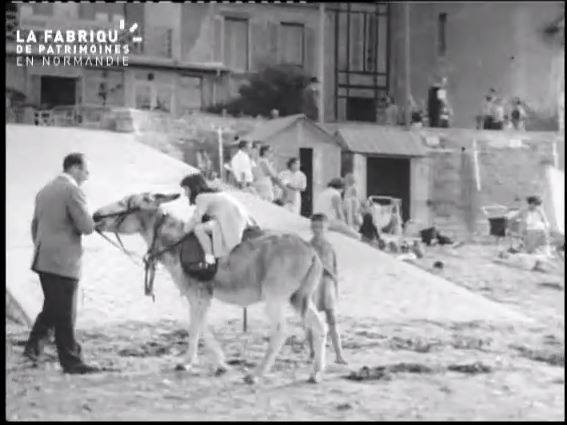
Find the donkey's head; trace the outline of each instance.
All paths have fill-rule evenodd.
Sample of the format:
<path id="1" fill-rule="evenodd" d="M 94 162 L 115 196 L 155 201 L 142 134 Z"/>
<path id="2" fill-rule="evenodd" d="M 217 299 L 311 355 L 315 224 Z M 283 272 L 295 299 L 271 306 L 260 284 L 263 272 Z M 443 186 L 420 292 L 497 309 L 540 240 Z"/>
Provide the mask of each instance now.
<path id="1" fill-rule="evenodd" d="M 148 228 L 149 224 L 155 216 L 159 209 L 161 204 L 175 200 L 179 198 L 180 194 L 172 194 L 148 193 L 130 195 L 117 202 L 112 203 L 97 210 L 93 215 L 96 230 L 125 234 L 131 234 L 140 232 Z"/>

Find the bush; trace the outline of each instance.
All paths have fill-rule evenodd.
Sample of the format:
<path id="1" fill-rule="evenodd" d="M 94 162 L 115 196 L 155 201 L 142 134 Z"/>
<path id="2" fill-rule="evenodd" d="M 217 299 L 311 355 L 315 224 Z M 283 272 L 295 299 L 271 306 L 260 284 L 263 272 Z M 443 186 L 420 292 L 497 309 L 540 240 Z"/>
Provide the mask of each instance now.
<path id="1" fill-rule="evenodd" d="M 300 68 L 293 65 L 282 64 L 277 66 L 267 67 L 258 73 L 252 75 L 247 83 L 240 87 L 238 97 L 230 100 L 224 104 L 218 104 L 207 108 L 208 112 L 220 114 L 224 108 L 232 117 L 241 115 L 271 117 L 271 110 L 277 109 L 280 116 L 285 116 L 302 113 L 316 121 L 318 112 L 313 92 L 310 88 L 313 79 Z"/>

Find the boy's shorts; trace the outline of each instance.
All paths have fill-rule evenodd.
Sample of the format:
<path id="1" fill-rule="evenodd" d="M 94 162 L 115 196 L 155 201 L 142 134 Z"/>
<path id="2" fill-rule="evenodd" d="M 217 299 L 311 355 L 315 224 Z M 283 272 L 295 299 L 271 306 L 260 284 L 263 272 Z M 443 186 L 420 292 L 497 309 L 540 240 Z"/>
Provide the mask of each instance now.
<path id="1" fill-rule="evenodd" d="M 313 300 L 316 307 L 318 311 L 332 310 L 336 309 L 337 297 L 337 286 L 335 280 L 328 275 L 324 274 L 323 278 L 315 291 L 313 295 Z"/>

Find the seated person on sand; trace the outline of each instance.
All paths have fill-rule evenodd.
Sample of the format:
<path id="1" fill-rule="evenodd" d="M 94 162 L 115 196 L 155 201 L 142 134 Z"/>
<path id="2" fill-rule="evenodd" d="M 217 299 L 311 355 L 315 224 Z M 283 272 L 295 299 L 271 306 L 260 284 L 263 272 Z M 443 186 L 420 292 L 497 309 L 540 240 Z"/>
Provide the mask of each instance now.
<path id="1" fill-rule="evenodd" d="M 359 231 L 361 235 L 361 240 L 366 243 L 378 248 L 382 250 L 385 248 L 385 242 L 381 238 L 378 230 L 374 223 L 372 214 L 369 212 L 365 212 L 363 216 L 363 221 L 360 227 Z"/>
<path id="2" fill-rule="evenodd" d="M 550 227 L 549 222 L 543 209 L 541 206 L 542 202 L 538 196 L 531 196 L 527 198 L 528 206 L 520 210 L 515 217 L 519 219 L 521 224 L 521 230 L 523 237 L 525 251 L 530 254 L 535 253 L 539 248 L 547 246 L 549 243 L 549 235 Z"/>
<path id="3" fill-rule="evenodd" d="M 336 231 L 352 237 L 356 239 L 360 239 L 360 235 L 346 223 L 346 219 L 344 213 L 341 193 L 344 188 L 344 184 L 342 178 L 334 178 L 329 183 L 327 188 L 321 192 L 315 200 L 314 207 L 314 214 L 323 214 L 328 218 L 329 230 Z"/>
<path id="4" fill-rule="evenodd" d="M 313 295 L 314 304 L 318 311 L 324 311 L 332 342 L 336 355 L 336 363 L 341 364 L 347 364 L 344 358 L 339 331 L 336 322 L 335 310 L 338 297 L 338 277 L 336 254 L 332 246 L 326 239 L 326 233 L 328 225 L 327 217 L 323 214 L 314 214 L 311 219 L 311 226 L 313 237 L 310 242 L 316 251 L 324 267 L 322 279 Z M 314 358 L 313 339 L 312 334 L 308 331 L 307 335 L 310 351 L 310 357 Z"/>
<path id="5" fill-rule="evenodd" d="M 194 174 L 185 177 L 180 184 L 184 190 L 190 205 L 196 205 L 195 212 L 185 227 L 185 232 L 194 231 L 195 235 L 199 241 L 205 254 L 205 262 L 210 265 L 214 264 L 217 259 L 228 255 L 233 248 L 241 242 L 244 231 L 247 227 L 255 225 L 254 221 L 245 208 L 229 194 L 209 187 L 201 174 Z M 204 223 L 202 221 L 204 214 L 211 219 Z"/>

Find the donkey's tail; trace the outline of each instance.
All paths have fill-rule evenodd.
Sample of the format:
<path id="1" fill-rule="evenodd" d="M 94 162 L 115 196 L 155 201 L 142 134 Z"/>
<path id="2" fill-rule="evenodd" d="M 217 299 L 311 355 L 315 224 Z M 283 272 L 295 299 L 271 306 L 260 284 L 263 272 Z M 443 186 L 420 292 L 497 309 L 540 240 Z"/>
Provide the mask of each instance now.
<path id="1" fill-rule="evenodd" d="M 293 307 L 300 313 L 302 318 L 304 318 L 308 305 L 315 290 L 321 281 L 323 270 L 323 266 L 317 254 L 313 252 L 311 263 L 306 275 L 302 281 L 299 288 L 291 295 L 290 300 Z"/>

